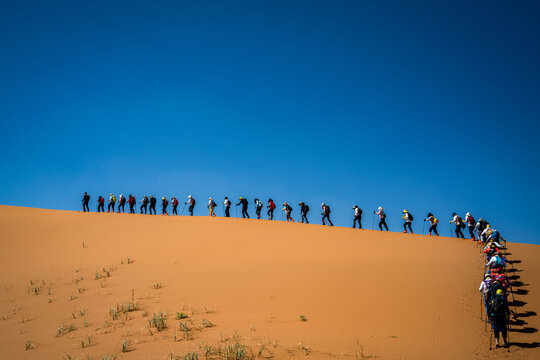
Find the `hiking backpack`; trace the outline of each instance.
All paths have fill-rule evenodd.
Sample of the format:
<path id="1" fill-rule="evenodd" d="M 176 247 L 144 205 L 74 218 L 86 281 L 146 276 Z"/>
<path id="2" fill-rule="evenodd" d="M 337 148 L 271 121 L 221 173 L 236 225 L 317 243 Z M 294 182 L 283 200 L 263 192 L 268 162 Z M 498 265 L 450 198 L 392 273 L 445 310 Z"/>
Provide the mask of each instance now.
<path id="1" fill-rule="evenodd" d="M 504 315 L 506 313 L 505 309 L 506 305 L 506 301 L 503 295 L 495 295 L 490 299 L 489 304 L 489 312 L 490 316 Z"/>
<path id="2" fill-rule="evenodd" d="M 408 215 L 410 216 L 408 216 L 410 221 L 413 221 L 414 220 L 413 216 L 409 211 Z"/>
<path id="3" fill-rule="evenodd" d="M 116 202 L 116 196 L 113 196 L 112 199 L 113 202 Z"/>
<path id="4" fill-rule="evenodd" d="M 308 205 L 305 205 L 304 212 L 306 215 L 310 210 Z"/>
<path id="5" fill-rule="evenodd" d="M 437 224 L 439 221 L 437 218 L 433 217 L 433 224 Z"/>
<path id="6" fill-rule="evenodd" d="M 328 214 L 330 214 L 331 211 L 329 206 L 327 204 L 325 207 L 325 212 Z"/>
<path id="7" fill-rule="evenodd" d="M 475 219 L 471 216 L 469 216 L 469 221 L 468 219 L 469 226 L 474 226 L 476 223 Z"/>
<path id="8" fill-rule="evenodd" d="M 276 209 L 276 206 L 274 202 L 271 202 L 270 205 L 270 209 L 272 210 Z"/>

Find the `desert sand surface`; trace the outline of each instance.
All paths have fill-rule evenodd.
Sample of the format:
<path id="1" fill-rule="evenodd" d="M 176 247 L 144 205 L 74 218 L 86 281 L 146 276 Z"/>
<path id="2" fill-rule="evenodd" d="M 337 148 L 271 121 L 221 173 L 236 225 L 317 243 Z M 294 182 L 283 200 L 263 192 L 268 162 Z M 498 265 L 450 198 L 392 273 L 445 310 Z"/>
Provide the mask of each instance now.
<path id="1" fill-rule="evenodd" d="M 211 359 L 240 358 L 243 351 L 249 358 L 300 359 L 540 359 L 538 331 L 540 246 L 509 243 L 508 258 L 514 261 L 515 301 L 510 308 L 519 315 L 512 322 L 510 353 L 505 349 L 489 350 L 489 331 L 484 331 L 478 289 L 482 275 L 483 260 L 476 244 L 467 240 L 271 221 L 199 217 L 177 217 L 119 214 L 105 214 L 0 206 L 0 359 L 160 359 L 184 359 L 187 353 L 197 353 L 199 359 Z M 166 328 L 158 329 L 163 323 L 152 315 L 163 313 Z"/>

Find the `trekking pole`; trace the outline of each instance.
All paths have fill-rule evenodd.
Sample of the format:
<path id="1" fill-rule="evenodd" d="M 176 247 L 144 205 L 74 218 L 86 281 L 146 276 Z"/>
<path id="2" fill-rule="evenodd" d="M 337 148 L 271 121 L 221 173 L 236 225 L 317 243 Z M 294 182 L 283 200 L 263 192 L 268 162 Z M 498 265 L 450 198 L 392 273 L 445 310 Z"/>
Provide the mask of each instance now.
<path id="1" fill-rule="evenodd" d="M 182 210 L 181 215 L 182 217 L 185 207 L 186 204 L 184 204 Z"/>
<path id="2" fill-rule="evenodd" d="M 424 220 L 423 226 L 423 230 L 422 234 L 425 235 L 425 227 L 426 223 Z"/>
<path id="3" fill-rule="evenodd" d="M 491 352 L 492 348 L 492 343 L 493 331 L 493 327 L 489 328 L 491 329 L 490 332 L 490 344 L 489 349 Z"/>
<path id="4" fill-rule="evenodd" d="M 371 230 L 374 230 L 374 226 L 375 214 L 372 214 L 372 226 Z"/>

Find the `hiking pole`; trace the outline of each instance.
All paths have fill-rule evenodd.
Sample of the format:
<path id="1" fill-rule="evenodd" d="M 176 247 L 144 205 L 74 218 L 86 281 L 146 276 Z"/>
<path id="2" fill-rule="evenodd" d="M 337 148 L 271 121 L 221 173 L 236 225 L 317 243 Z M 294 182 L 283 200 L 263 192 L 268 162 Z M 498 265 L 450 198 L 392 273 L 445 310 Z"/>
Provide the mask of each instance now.
<path id="1" fill-rule="evenodd" d="M 426 223 L 424 219 L 423 228 L 423 230 L 422 234 L 425 235 L 425 227 Z"/>
<path id="2" fill-rule="evenodd" d="M 183 216 L 183 214 L 185 207 L 186 204 L 184 204 L 182 209 L 181 216 Z"/>
<path id="3" fill-rule="evenodd" d="M 372 214 L 372 226 L 371 230 L 374 230 L 374 226 L 375 214 Z"/>

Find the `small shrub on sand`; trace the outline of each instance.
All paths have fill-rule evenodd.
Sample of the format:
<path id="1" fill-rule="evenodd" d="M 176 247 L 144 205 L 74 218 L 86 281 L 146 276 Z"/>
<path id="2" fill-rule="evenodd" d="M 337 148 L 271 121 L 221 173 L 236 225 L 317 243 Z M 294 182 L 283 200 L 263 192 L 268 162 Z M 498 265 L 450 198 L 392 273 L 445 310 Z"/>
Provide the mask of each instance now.
<path id="1" fill-rule="evenodd" d="M 166 313 L 158 312 L 159 313 L 154 313 L 151 320 L 150 321 L 151 327 L 155 327 L 158 331 L 158 332 L 163 330 L 167 328 L 166 319 Z"/>
<path id="2" fill-rule="evenodd" d="M 25 350 L 30 350 L 35 348 L 35 346 L 33 342 L 32 342 L 30 338 L 28 338 L 25 343 Z"/>
<path id="3" fill-rule="evenodd" d="M 300 321 L 304 322 L 308 320 L 307 319 L 304 315 L 299 315 L 299 317 Z"/>
<path id="4" fill-rule="evenodd" d="M 177 314 L 176 319 L 179 320 L 185 319 L 188 318 L 188 315 L 187 315 L 182 312 L 177 312 Z"/>

